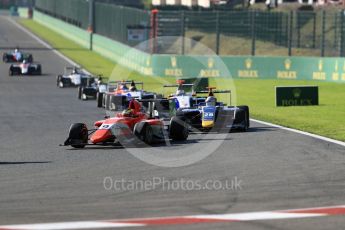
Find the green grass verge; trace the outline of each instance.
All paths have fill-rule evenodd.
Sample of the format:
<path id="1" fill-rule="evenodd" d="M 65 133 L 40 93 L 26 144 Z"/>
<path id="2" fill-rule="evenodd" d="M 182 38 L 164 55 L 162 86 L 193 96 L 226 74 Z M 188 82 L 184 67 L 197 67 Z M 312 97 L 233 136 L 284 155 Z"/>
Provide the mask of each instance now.
<path id="1" fill-rule="evenodd" d="M 254 118 L 309 132 L 336 139 L 345 141 L 345 84 L 313 81 L 281 80 L 235 80 L 238 99 L 238 104 L 246 104 L 250 106 L 251 112 L 251 116 Z M 319 85 L 319 106 L 308 106 L 286 107 L 275 107 L 275 86 L 286 86 L 289 85 Z M 222 85 L 226 85 L 225 81 Z"/>
<path id="2" fill-rule="evenodd" d="M 81 66 L 86 68 L 90 72 L 94 74 L 102 74 L 105 76 L 109 76 L 112 71 L 114 67 L 114 63 L 109 60 L 104 58 L 100 55 L 87 49 L 68 39 L 60 35 L 54 31 L 32 20 L 24 19 L 20 19 L 18 22 L 30 30 L 35 34 L 50 44 L 54 48 L 63 54 L 76 62 Z"/>
<path id="3" fill-rule="evenodd" d="M 277 80 L 257 80 L 246 79 L 242 80 L 233 80 L 237 93 L 237 104 L 245 104 L 250 106 L 252 117 L 258 119 L 313 133 L 340 140 L 345 141 L 345 84 L 341 84 L 315 81 Z M 117 65 L 97 54 L 88 50 L 73 42 L 61 36 L 57 33 L 31 20 L 22 19 L 18 22 L 46 41 L 53 47 L 85 68 L 92 73 L 109 76 L 116 67 L 116 76 L 127 76 L 131 79 L 144 81 L 145 85 L 145 89 L 150 90 L 162 89 L 162 78 L 144 76 Z M 275 93 L 274 88 L 279 85 L 318 85 L 320 92 L 320 106 L 283 107 L 279 108 L 275 108 Z M 217 79 L 217 85 L 226 88 L 232 83 L 227 79 Z M 164 78 L 164 83 L 169 82 L 173 82 L 175 78 Z M 211 84 L 215 80 L 211 79 Z"/>

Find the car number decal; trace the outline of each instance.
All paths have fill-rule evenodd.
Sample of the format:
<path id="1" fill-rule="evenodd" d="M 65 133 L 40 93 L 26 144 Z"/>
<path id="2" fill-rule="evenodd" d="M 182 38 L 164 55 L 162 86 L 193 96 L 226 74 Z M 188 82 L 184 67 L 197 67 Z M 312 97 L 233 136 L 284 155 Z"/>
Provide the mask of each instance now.
<path id="1" fill-rule="evenodd" d="M 215 116 L 215 108 L 213 107 L 204 107 L 203 110 L 203 120 L 206 121 L 213 121 Z"/>
<path id="2" fill-rule="evenodd" d="M 110 124 L 102 124 L 102 126 L 98 129 L 102 129 L 107 130 L 112 129 L 110 128 L 114 125 Z"/>

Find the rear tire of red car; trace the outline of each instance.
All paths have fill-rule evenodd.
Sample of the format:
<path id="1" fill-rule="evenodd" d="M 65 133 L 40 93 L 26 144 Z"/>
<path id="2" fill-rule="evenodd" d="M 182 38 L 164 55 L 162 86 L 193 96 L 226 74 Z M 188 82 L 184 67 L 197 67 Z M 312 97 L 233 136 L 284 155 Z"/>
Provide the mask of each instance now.
<path id="1" fill-rule="evenodd" d="M 169 133 L 170 138 L 175 141 L 184 141 L 188 138 L 189 132 L 187 123 L 186 123 L 182 117 L 173 117 L 170 122 L 170 126 Z"/>
<path id="2" fill-rule="evenodd" d="M 79 143 L 77 144 L 71 144 L 72 147 L 77 148 L 84 148 L 88 141 L 88 130 L 85 124 L 81 123 L 74 123 L 76 124 L 72 124 L 69 131 L 69 140 L 72 142 Z"/>
<path id="3" fill-rule="evenodd" d="M 151 126 L 150 125 L 146 125 L 145 129 L 144 130 L 144 142 L 149 145 L 153 143 L 153 130 Z"/>

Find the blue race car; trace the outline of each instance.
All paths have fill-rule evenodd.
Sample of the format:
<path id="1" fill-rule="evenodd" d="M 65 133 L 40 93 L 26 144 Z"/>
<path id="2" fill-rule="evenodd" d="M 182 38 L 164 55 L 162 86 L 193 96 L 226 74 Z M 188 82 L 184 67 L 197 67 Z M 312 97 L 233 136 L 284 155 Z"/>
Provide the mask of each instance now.
<path id="1" fill-rule="evenodd" d="M 217 102 L 217 98 L 213 95 L 223 93 L 229 94 L 230 98 L 230 105 L 231 103 L 231 90 L 221 90 L 215 91 L 213 87 L 209 87 L 207 91 L 200 91 L 195 93 L 203 94 L 208 93 L 208 95 L 204 102 L 199 103 L 197 106 L 187 108 L 179 107 L 176 111 L 176 117 L 186 122 L 190 125 L 191 129 L 201 131 L 212 131 L 221 132 L 234 130 L 247 131 L 250 126 L 249 107 L 244 105 L 242 106 L 229 106 L 221 102 Z"/>

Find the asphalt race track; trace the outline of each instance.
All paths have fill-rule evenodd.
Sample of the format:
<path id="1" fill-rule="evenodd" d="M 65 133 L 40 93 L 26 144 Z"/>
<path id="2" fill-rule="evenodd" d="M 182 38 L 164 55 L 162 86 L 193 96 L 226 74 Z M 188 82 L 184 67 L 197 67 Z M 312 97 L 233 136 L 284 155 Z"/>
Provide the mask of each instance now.
<path id="1" fill-rule="evenodd" d="M 56 75 L 63 72 L 67 62 L 19 29 L 4 17 L 0 17 L 0 44 L 1 52 L 7 51 L 9 47 L 18 46 L 34 55 L 34 59 L 42 64 L 43 76 L 21 77 L 8 77 L 8 64 L 0 63 L 0 225 L 97 220 L 132 218 L 252 212 L 340 205 L 345 205 L 345 147 L 284 130 L 253 123 L 250 131 L 246 133 L 232 133 L 227 136 L 218 149 L 204 159 L 188 166 L 178 167 L 160 167 L 143 162 L 124 149 L 113 147 L 98 148 L 92 147 L 81 150 L 58 146 L 65 140 L 69 126 L 74 122 L 85 122 L 91 127 L 93 121 L 104 118 L 104 110 L 96 108 L 95 101 L 82 102 L 77 99 L 77 89 L 57 89 L 56 84 Z M 156 226 L 152 229 L 275 229 L 279 230 L 292 229 L 344 229 L 345 215 L 295 219 L 264 220 L 233 223 L 206 223 L 183 225 Z M 204 182 L 208 180 L 230 181 L 238 180 L 240 186 L 233 189 L 205 189 L 199 190 L 171 189 L 165 190 L 161 185 L 151 190 L 125 190 L 105 189 L 103 182 L 106 177 L 130 181 L 147 180 L 154 178 L 163 178 L 169 181 L 184 179 Z M 188 145 L 196 145 L 201 149 L 207 147 L 211 140 L 216 140 L 221 136 L 211 133 L 207 139 L 203 139 L 198 135 L 192 135 L 188 143 L 178 143 L 161 148 L 168 150 L 176 148 L 182 154 L 188 154 Z M 146 153 L 162 147 L 157 146 L 152 148 L 144 148 Z"/>

